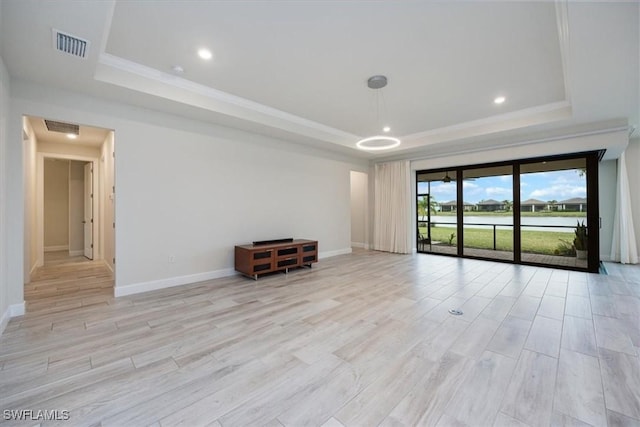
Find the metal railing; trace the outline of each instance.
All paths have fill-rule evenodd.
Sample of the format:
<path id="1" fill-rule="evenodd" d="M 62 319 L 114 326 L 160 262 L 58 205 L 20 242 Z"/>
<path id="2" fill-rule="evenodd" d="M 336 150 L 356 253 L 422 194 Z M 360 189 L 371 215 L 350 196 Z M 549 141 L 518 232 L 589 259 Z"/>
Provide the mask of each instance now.
<path id="1" fill-rule="evenodd" d="M 505 224 L 483 223 L 463 223 L 463 228 L 470 225 L 473 226 L 479 226 L 492 227 L 493 231 L 493 250 L 497 250 L 497 227 L 514 227 L 514 224 Z M 543 228 L 567 228 L 575 231 L 576 226 L 562 225 L 547 225 L 539 224 L 541 225 L 531 224 L 521 224 L 520 228 L 530 227 Z M 431 226 L 443 225 L 454 226 L 457 230 L 457 223 L 440 222 L 426 221 L 418 221 L 418 223 L 425 223 L 428 231 L 426 232 L 430 235 L 429 231 Z"/>

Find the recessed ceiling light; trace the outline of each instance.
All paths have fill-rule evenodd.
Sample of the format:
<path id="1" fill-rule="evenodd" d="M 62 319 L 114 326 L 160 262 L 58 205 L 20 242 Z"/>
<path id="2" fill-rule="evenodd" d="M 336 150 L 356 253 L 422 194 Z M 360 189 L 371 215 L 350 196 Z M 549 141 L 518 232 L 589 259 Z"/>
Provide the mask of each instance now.
<path id="1" fill-rule="evenodd" d="M 495 104 L 501 104 L 505 102 L 506 100 L 507 99 L 503 96 L 499 96 L 495 98 L 494 101 Z"/>
<path id="2" fill-rule="evenodd" d="M 389 126 L 385 126 L 383 129 L 383 131 L 387 133 L 388 132 L 390 132 L 391 128 Z"/>
<path id="3" fill-rule="evenodd" d="M 70 133 L 65 135 L 68 137 L 66 138 L 71 139 L 77 139 L 77 135 L 75 134 Z"/>
<path id="4" fill-rule="evenodd" d="M 203 59 L 205 60 L 209 60 L 212 59 L 213 55 L 211 51 L 205 48 L 202 48 L 198 50 L 198 56 Z"/>

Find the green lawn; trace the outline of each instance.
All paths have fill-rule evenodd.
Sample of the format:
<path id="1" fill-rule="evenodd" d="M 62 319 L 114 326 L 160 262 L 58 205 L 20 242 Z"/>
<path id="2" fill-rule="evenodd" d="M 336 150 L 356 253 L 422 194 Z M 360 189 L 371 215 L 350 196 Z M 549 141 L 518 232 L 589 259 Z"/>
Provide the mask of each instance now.
<path id="1" fill-rule="evenodd" d="M 573 242 L 574 233 L 570 232 L 530 231 L 521 231 L 521 240 L 522 252 L 554 255 L 556 250 L 561 243 L 561 239 L 568 242 Z M 466 228 L 464 231 L 464 239 L 465 247 L 484 249 L 493 249 L 493 229 Z M 500 229 L 496 229 L 496 250 L 513 251 L 513 234 L 512 230 Z M 439 227 L 432 227 L 431 232 L 431 237 L 434 244 L 436 241 L 448 244 L 451 234 L 456 232 L 455 228 Z M 426 227 L 420 227 L 420 234 L 426 236 Z M 453 245 L 457 244 L 457 235 L 453 240 Z"/>

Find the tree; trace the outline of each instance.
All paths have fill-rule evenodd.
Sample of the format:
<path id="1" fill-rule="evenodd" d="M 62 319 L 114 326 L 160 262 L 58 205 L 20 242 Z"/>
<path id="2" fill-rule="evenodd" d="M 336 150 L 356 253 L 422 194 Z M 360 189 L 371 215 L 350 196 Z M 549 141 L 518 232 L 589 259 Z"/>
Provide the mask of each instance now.
<path id="1" fill-rule="evenodd" d="M 502 203 L 504 204 L 505 210 L 506 211 L 508 212 L 511 211 L 513 205 L 512 201 L 507 200 L 503 200 Z"/>
<path id="2" fill-rule="evenodd" d="M 427 216 L 428 196 L 421 196 L 418 201 L 418 216 L 422 218 Z"/>
<path id="3" fill-rule="evenodd" d="M 439 210 L 439 204 L 436 200 L 435 196 L 430 196 L 430 209 L 432 213 L 438 212 Z"/>
<path id="4" fill-rule="evenodd" d="M 434 196 L 428 197 L 430 196 L 420 196 L 418 203 L 418 217 L 426 217 L 428 212 L 428 207 L 432 214 L 438 211 L 439 205 Z"/>

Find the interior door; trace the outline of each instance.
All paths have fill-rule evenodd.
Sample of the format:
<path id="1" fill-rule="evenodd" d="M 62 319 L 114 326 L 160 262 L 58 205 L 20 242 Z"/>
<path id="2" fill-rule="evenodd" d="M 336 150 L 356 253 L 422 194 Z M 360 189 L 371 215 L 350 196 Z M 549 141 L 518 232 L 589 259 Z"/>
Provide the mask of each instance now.
<path id="1" fill-rule="evenodd" d="M 92 163 L 90 161 L 84 165 L 84 217 L 83 221 L 84 229 L 84 256 L 89 259 L 93 259 L 93 192 L 92 194 L 93 186 L 93 172 Z"/>

